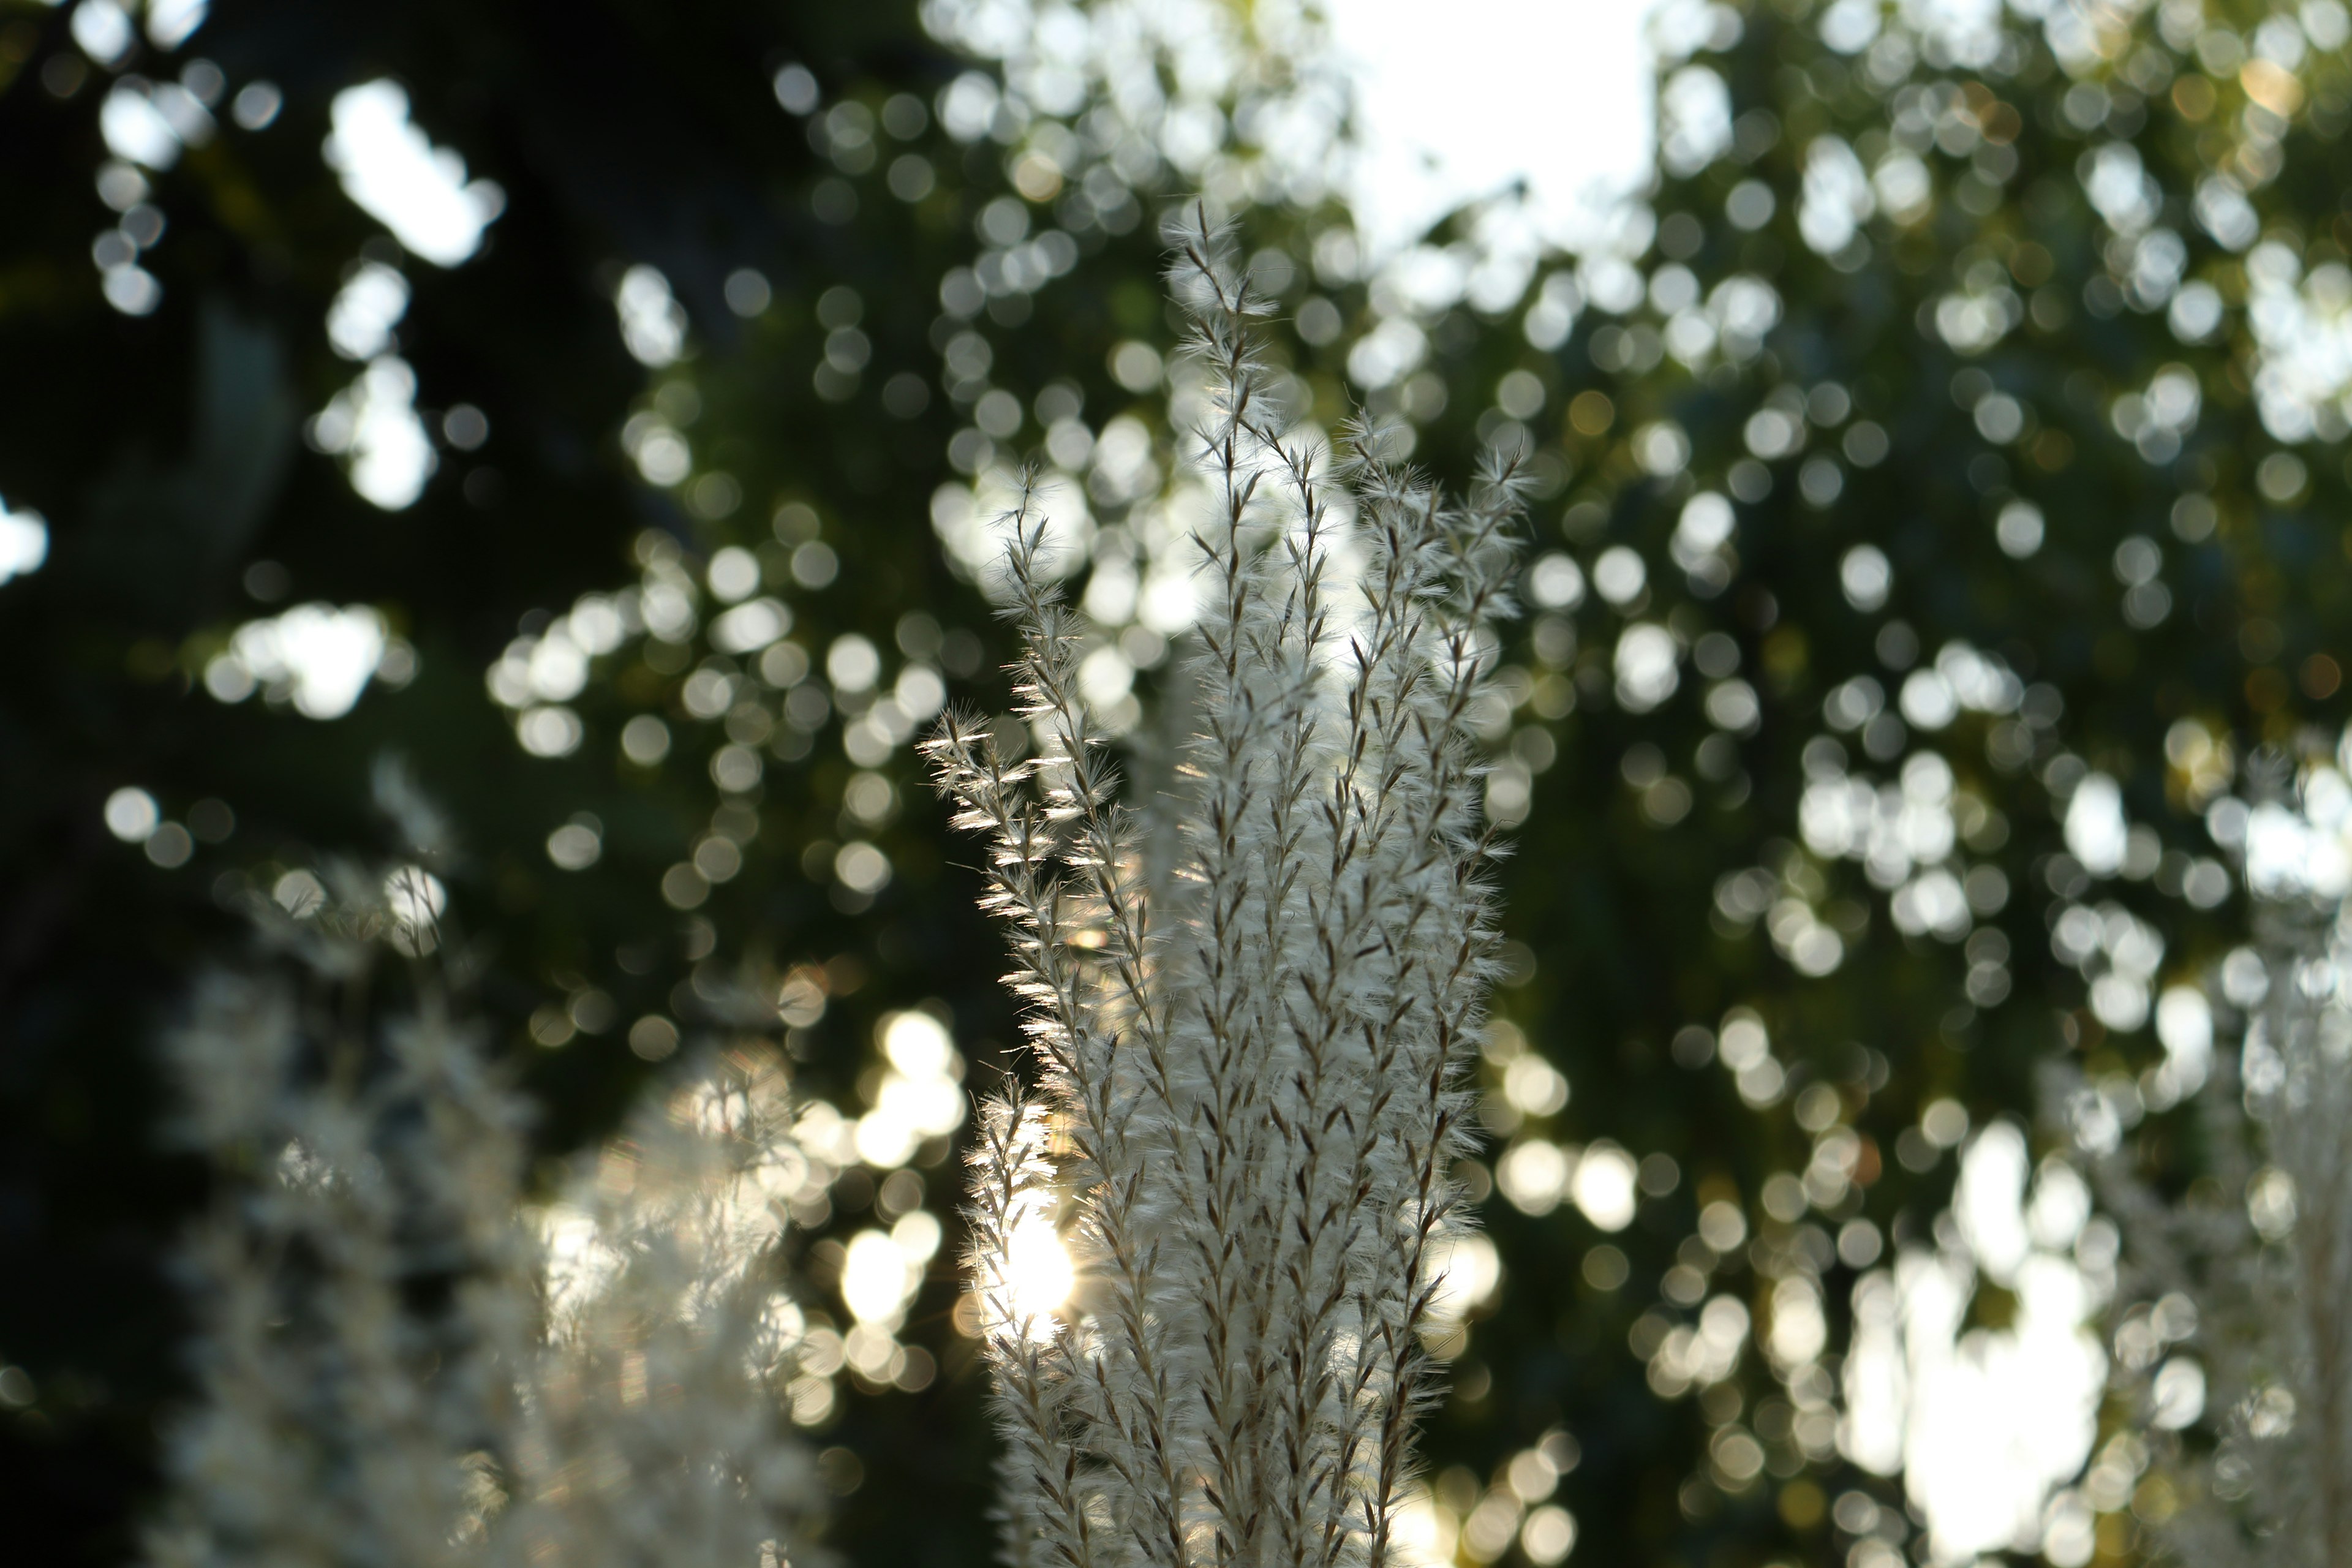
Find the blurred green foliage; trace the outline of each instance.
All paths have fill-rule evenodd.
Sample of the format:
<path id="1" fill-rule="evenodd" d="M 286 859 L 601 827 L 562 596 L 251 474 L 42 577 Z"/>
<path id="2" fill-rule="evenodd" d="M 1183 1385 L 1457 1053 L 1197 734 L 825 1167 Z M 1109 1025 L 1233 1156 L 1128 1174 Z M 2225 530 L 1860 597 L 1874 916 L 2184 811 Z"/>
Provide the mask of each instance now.
<path id="1" fill-rule="evenodd" d="M 2102 955 L 2068 961 L 2052 937 L 2067 908 L 2122 909 L 2157 934 L 2164 978 L 2193 977 L 2244 935 L 2200 811 L 2240 762 L 2331 736 L 2343 719 L 2339 640 L 2352 580 L 2338 458 L 2259 408 L 2248 271 L 2340 268 L 2346 238 L 2336 145 L 2352 103 L 2341 53 L 2295 42 L 2299 77 L 2268 76 L 2254 46 L 2271 6 L 2084 9 L 2093 42 L 2063 63 L 2034 19 L 1880 28 L 1800 4 L 1748 6 L 1665 87 L 1667 168 L 1623 254 L 1640 268 L 1612 310 L 1590 308 L 1612 283 L 1589 262 L 1551 297 L 1587 300 L 1571 333 L 1541 316 L 1544 285 L 1498 320 L 1459 308 L 1429 333 L 1451 401 L 1424 440 L 1453 463 L 1505 416 L 1466 395 L 1524 370 L 1543 390 L 1535 435 L 1559 460 L 1558 537 L 1585 565 L 1622 543 L 1648 565 L 1643 590 L 1518 651 L 1538 679 L 1572 681 L 1574 712 L 1549 728 L 1505 907 L 1536 973 L 1503 1006 L 1575 1085 L 1553 1133 L 1672 1155 L 1683 1182 L 1607 1239 L 1569 1213 L 1536 1221 L 1488 1205 L 1510 1280 L 1474 1347 L 1495 1375 L 1489 1399 L 1450 1406 L 1439 1431 L 1489 1468 L 1563 1418 L 1586 1457 L 1563 1489 L 1600 1557 L 1738 1563 L 1844 1555 L 1824 1503 L 1850 1487 L 1899 1508 L 1902 1494 L 1803 1438 L 1803 1376 L 1755 1364 L 1729 1384 L 1660 1407 L 1659 1335 L 1697 1315 L 1667 1270 L 1693 1259 L 1701 1203 L 1741 1194 L 1758 1242 L 1703 1267 L 1769 1336 L 1787 1279 L 1813 1282 L 1836 1361 L 1853 1279 L 1885 1243 L 1838 1244 L 1855 1219 L 1893 1243 L 1926 1240 L 1953 1169 L 1916 1129 L 1931 1100 L 2040 1123 L 2038 1148 L 2067 1146 L 2048 1068 L 2111 1086 L 2137 1110 L 2160 1050 L 2139 1017 L 2110 1028 L 2086 1003 Z M 1906 760 L 1947 764 L 1958 861 L 1984 868 L 1944 931 L 1906 930 L 1904 855 L 1824 848 L 1809 795 L 1919 798 Z M 2116 780 L 2138 838 L 2119 863 L 2085 869 L 2063 831 L 2071 791 L 2092 770 Z M 1957 645 L 1998 660 L 2019 682 L 2000 712 L 1897 694 Z M 1753 1009 L 1788 1074 L 1776 1094 L 1745 1094 L 1689 1029 L 1719 1029 L 1731 1007 Z M 1632 622 L 1663 625 L 1694 658 L 1670 699 L 1627 712 L 1622 635 Z M 1842 1126 L 1860 1133 L 1858 1163 L 1773 1216 L 1770 1181 L 1814 1170 Z M 1722 87 L 1720 142 L 1675 163 L 1675 108 L 1706 99 L 1691 71 Z M 2199 197 L 2219 175 L 2250 196 L 2243 229 L 2218 237 Z M 2149 391 L 2169 374 L 2194 391 L 2177 438 L 2148 427 Z M 2134 174 L 2121 223 L 2085 198 L 2101 156 Z M 1739 1485 L 1719 1459 L 1743 1427 L 1763 1440 L 1766 1474 Z M 1767 327 L 1733 347 L 1744 279 L 1769 285 Z M 1630 1279 L 1598 1289 L 1588 1247 L 1608 1240 L 1628 1256 Z M 2210 332 L 2184 331 L 2179 291 L 2202 285 L 2217 301 Z M 1703 491 L 1731 500 L 1722 538 L 1687 509 Z M 1883 584 L 1855 594 L 1854 547 L 1883 552 Z M 2160 1162 L 2188 1131 L 2158 1115 L 2144 1152 Z M 1835 173 L 1874 174 L 1842 222 L 1809 212 L 1853 201 Z M 2006 1293 L 1983 1288 L 1973 1322 L 2000 1325 Z M 1801 949 L 1820 926 L 1836 935 L 1829 958 Z"/>

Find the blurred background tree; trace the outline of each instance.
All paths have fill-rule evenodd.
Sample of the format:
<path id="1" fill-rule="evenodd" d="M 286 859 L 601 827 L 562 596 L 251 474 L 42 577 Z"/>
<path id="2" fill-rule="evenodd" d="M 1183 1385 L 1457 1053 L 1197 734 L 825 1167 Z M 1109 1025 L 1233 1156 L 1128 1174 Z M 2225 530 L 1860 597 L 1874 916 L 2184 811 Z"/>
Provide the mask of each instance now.
<path id="1" fill-rule="evenodd" d="M 199 957 L 244 940 L 228 907 L 342 848 L 374 844 L 370 770 L 396 753 L 455 826 L 445 879 L 484 1008 L 503 1024 L 552 1157 L 602 1132 L 681 1039 L 762 1033 L 787 1047 L 830 1160 L 798 1201 L 809 1299 L 835 1330 L 794 1410 L 824 1440 L 852 1561 L 979 1562 L 988 1464 L 950 1240 L 882 1285 L 849 1268 L 915 1206 L 952 1214 L 961 1074 L 1011 1065 L 992 943 L 907 745 L 951 692 L 999 709 L 985 524 L 1024 461 L 1049 472 L 1072 584 L 1098 629 L 1093 694 L 1139 717 L 1191 611 L 1179 420 L 1189 391 L 1159 281 L 1160 206 L 1195 189 L 1242 220 L 1289 401 L 1328 428 L 1361 401 L 1449 480 L 1497 439 L 1532 451 L 1537 531 L 1489 799 L 1520 845 L 1503 889 L 1515 965 L 1489 1054 L 1489 1247 L 1465 1254 L 1475 1308 L 1432 1440 L 1431 1556 L 1880 1563 L 1925 1528 L 1941 1556 L 2040 1549 L 2062 1567 L 2131 1552 L 2130 1394 L 2032 1282 L 2062 1259 L 2095 1299 L 2114 1277 L 2113 1231 L 2073 1210 L 2060 1155 L 2131 1133 L 2157 1173 L 2196 1155 L 2174 1106 L 2195 1087 L 2193 981 L 2243 937 L 2221 800 L 2252 750 L 2340 721 L 2342 332 L 2346 203 L 2329 160 L 2348 112 L 2340 5 L 2055 4 L 1973 11 L 1801 0 L 1661 8 L 1659 184 L 1563 257 L 1516 242 L 1508 197 L 1469 206 L 1399 256 L 1370 255 L 1334 188 L 1349 99 L 1314 26 L 1280 6 L 376 7 L 80 4 L 0 8 L 0 116 L 10 228 L 0 239 L 0 353 L 20 394 L 0 440 L 9 559 L 0 1047 L 0 1433 L 16 1503 L 68 1561 L 118 1561 L 153 1491 L 153 1419 L 183 1386 L 166 1243 L 202 1198 L 200 1173 L 156 1153 L 152 1043 Z M 2037 1439 L 1887 1379 L 1951 1364 L 1960 1329 L 2078 1354 Z M 1905 1434 L 1941 1426 L 2024 1453 L 1937 1489 Z M 372 171 L 414 169 L 446 158 L 428 222 Z M 1947 1206 L 1972 1127 L 1992 1196 Z"/>
<path id="2" fill-rule="evenodd" d="M 1527 423 L 1559 475 L 1563 551 L 1530 572 L 1529 708 L 1496 783 L 1527 818 L 1507 909 L 1533 963 L 1511 1018 L 1576 1089 L 1563 1110 L 1521 1131 L 1519 1118 L 1562 1097 L 1547 1074 L 1498 1060 L 1501 1203 L 1488 1210 L 1513 1279 L 1473 1353 L 1495 1358 L 1495 1408 L 1452 1407 L 1491 1470 L 1560 1416 L 1583 1445 L 1580 1551 L 1883 1561 L 1922 1527 L 1937 1561 L 2013 1549 L 2073 1564 L 2132 1550 L 2137 1373 L 2120 1337 L 2113 1394 L 2095 1325 L 2116 1286 L 2114 1228 L 2091 1218 L 2066 1156 L 2139 1132 L 2141 1157 L 2181 1180 L 2195 1142 L 2178 1105 L 2203 1077 L 2210 1031 L 2194 983 L 2245 936 L 2227 869 L 2244 816 L 2212 806 L 2256 747 L 2327 746 L 2339 721 L 2345 545 L 2332 521 L 2343 382 L 2314 352 L 2334 337 L 2343 258 L 2330 153 L 2346 118 L 2340 6 L 2025 6 L 1973 14 L 1797 5 L 1684 9 L 1662 65 L 1660 185 L 1618 232 L 1496 310 L 1457 263 L 1452 292 L 1400 310 L 1391 394 L 1442 452 Z M 1464 1479 L 1465 1531 L 1515 1509 Z M 1984 1126 L 1957 1196 L 1949 1150 Z M 1530 1354 L 1552 1320 L 1565 1356 Z"/>

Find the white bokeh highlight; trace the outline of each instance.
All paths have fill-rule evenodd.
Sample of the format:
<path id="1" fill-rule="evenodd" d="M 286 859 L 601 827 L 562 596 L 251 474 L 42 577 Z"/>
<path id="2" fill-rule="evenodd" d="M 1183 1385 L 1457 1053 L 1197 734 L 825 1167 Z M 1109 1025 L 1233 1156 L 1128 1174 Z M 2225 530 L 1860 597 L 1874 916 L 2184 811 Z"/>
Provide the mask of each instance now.
<path id="1" fill-rule="evenodd" d="M 480 247 L 485 227 L 503 210 L 504 194 L 491 181 L 467 180 L 464 159 L 453 150 L 435 146 L 423 130 L 411 121 L 408 95 L 397 83 L 383 79 L 345 89 L 331 100 L 330 133 L 322 152 L 352 202 L 386 226 L 408 252 L 441 267 L 453 267 L 471 258 Z"/>
<path id="2" fill-rule="evenodd" d="M 298 605 L 277 616 L 246 623 L 232 635 L 228 647 L 207 664 L 204 677 L 206 689 L 220 701 L 239 702 L 259 689 L 277 700 L 289 702 L 299 713 L 314 720 L 336 720 L 350 711 L 383 663 L 391 642 L 383 617 L 371 606 L 315 604 Z"/>
<path id="3" fill-rule="evenodd" d="M 2053 1163 L 2032 1173 L 2023 1135 L 2006 1122 L 1986 1127 L 1966 1149 L 1950 1213 L 1937 1226 L 1937 1247 L 1903 1247 L 1892 1265 L 1867 1272 L 1853 1289 L 1854 1331 L 1844 1370 L 1845 1410 L 1838 1442 L 1848 1459 L 1879 1475 L 1902 1475 L 1908 1498 L 1926 1521 L 1931 1562 L 1955 1567 L 1995 1552 L 2038 1552 L 2063 1510 L 2052 1510 L 2053 1494 L 2080 1473 L 2091 1452 L 2107 1368 L 2105 1350 L 2089 1326 L 2111 1289 L 2113 1231 L 2090 1218 L 2088 1189 L 2071 1169 Z M 1999 1330 L 1967 1326 L 1970 1301 L 1987 1282 L 2014 1296 L 2011 1322 Z"/>
<path id="4" fill-rule="evenodd" d="M 42 514 L 28 509 L 11 510 L 4 501 L 0 501 L 0 584 L 37 572 L 46 563 L 49 549 L 49 531 Z"/>

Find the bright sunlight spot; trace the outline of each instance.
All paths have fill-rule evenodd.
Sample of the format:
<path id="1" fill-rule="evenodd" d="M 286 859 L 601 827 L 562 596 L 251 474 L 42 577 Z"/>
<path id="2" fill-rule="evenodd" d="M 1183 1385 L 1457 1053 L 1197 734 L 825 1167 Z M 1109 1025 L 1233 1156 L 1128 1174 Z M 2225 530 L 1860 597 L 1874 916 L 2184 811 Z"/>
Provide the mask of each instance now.
<path id="1" fill-rule="evenodd" d="M 1329 16 L 1339 47 L 1353 64 L 1365 144 L 1349 187 L 1357 222 L 1375 258 L 1395 251 L 1462 202 L 1525 187 L 1522 223 L 1532 238 L 1559 242 L 1585 235 L 1615 197 L 1642 184 L 1652 156 L 1650 58 L 1643 28 L 1658 0 L 1460 0 L 1435 26 L 1429 8 L 1399 0 L 1333 0 Z"/>
<path id="2" fill-rule="evenodd" d="M 1031 1338 L 1050 1338 L 1055 1329 L 1054 1317 L 1066 1303 L 1076 1286 L 1075 1265 L 1047 1211 L 1033 1205 L 1011 1226 L 998 1270 L 998 1289 L 991 1293 L 990 1317 L 998 1323 L 1023 1325 Z"/>

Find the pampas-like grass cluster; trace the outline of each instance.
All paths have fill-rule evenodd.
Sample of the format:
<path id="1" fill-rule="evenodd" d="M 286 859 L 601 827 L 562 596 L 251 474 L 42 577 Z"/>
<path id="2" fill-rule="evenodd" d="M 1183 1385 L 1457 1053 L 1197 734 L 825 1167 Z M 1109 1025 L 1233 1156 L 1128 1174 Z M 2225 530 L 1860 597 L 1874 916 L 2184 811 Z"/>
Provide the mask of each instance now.
<path id="1" fill-rule="evenodd" d="M 818 1562 L 808 1542 L 820 1502 L 812 1457 L 787 1427 L 784 1395 L 803 1324 L 799 1310 L 778 1288 L 777 1267 L 786 1200 L 802 1186 L 805 1160 L 790 1142 L 786 1083 L 774 1055 L 763 1047 L 701 1060 L 640 1107 L 623 1135 L 581 1166 L 563 1200 L 541 1216 L 547 1333 L 518 1451 L 525 1489 L 511 1531 L 515 1548 L 501 1562 L 768 1568 Z"/>
<path id="2" fill-rule="evenodd" d="M 197 1402 L 167 1438 L 173 1495 L 147 1545 L 155 1568 L 280 1568 L 671 1564 L 686 1568 L 761 1568 L 809 1560 L 803 1523 L 814 1517 L 814 1469 L 779 1398 L 799 1320 L 773 1279 L 782 1197 L 797 1184 L 780 1070 L 760 1055 L 711 1059 L 659 1087 L 617 1141 L 574 1170 L 559 1204 L 539 1212 L 524 1204 L 525 1105 L 490 1066 L 480 1029 L 459 1016 L 424 963 L 414 1009 L 373 1028 L 364 989 L 386 942 L 411 955 L 437 945 L 417 922 L 439 894 L 380 904 L 363 878 L 331 877 L 341 897 L 267 923 L 293 962 L 205 976 L 167 1050 L 184 1089 L 183 1138 L 211 1161 L 217 1196 L 182 1258 L 195 1300 Z"/>
<path id="3" fill-rule="evenodd" d="M 2118 1342 L 2128 1361 L 2153 1363 L 2169 1343 L 2179 1348 L 2149 1379 L 2146 1432 L 2163 1498 L 2144 1508 L 2168 1558 L 2215 1568 L 2330 1568 L 2352 1561 L 2352 910 L 2336 891 L 2315 892 L 2299 875 L 2249 878 L 2254 941 L 2222 965 L 2214 985 L 2216 1012 L 2240 1034 L 2235 1062 L 2223 1054 L 2200 1102 L 2203 1174 L 2183 1195 L 2171 1201 L 2110 1161 L 2101 1194 L 2123 1222 L 2126 1259 L 2153 1308 L 2127 1318 Z M 2255 829 L 2309 834 L 2299 811 L 2277 805 L 2255 808 Z M 2352 823 L 2328 823 L 2329 837 Z"/>
<path id="4" fill-rule="evenodd" d="M 1198 538 L 1207 587 L 1182 717 L 1192 731 L 1160 799 L 1122 804 L 1108 734 L 1081 691 L 1082 625 L 1049 585 L 1043 521 L 1027 501 L 1012 518 L 1005 588 L 1024 644 L 1015 678 L 1034 753 L 1015 761 L 987 725 L 952 715 L 927 748 L 963 826 L 988 837 L 986 904 L 1008 924 L 1034 1068 L 984 1106 L 972 1187 L 973 1268 L 1004 1443 L 1001 1500 L 1007 1561 L 1026 1566 L 1381 1564 L 1395 1560 L 1417 1419 L 1436 1391 L 1426 1349 L 1448 1233 L 1464 1223 L 1447 1168 L 1467 1140 L 1460 1079 L 1482 1025 L 1494 941 L 1478 763 L 1469 727 L 1514 564 L 1514 483 L 1499 464 L 1461 506 L 1374 456 L 1362 434 L 1335 483 L 1308 434 L 1286 429 L 1252 333 L 1261 308 L 1200 212 L 1174 233 L 1173 289 L 1191 315 L 1210 409 L 1197 437 L 1213 508 Z"/>

